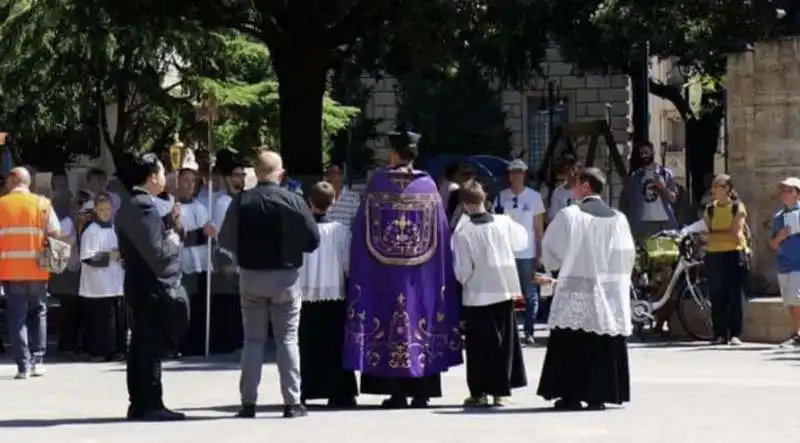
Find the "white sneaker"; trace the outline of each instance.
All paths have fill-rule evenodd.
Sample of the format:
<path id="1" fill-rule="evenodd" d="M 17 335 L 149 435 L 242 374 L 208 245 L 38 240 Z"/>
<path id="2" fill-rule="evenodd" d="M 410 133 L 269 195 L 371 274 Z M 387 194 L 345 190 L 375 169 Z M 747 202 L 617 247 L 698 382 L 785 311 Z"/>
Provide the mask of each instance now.
<path id="1" fill-rule="evenodd" d="M 18 372 L 14 377 L 15 380 L 26 380 L 30 377 L 30 373 L 26 371 L 20 371 L 22 372 Z"/>
<path id="2" fill-rule="evenodd" d="M 38 365 L 33 365 L 31 373 L 31 376 L 36 377 L 40 377 L 46 374 L 47 370 L 45 365 L 43 364 L 36 364 Z"/>

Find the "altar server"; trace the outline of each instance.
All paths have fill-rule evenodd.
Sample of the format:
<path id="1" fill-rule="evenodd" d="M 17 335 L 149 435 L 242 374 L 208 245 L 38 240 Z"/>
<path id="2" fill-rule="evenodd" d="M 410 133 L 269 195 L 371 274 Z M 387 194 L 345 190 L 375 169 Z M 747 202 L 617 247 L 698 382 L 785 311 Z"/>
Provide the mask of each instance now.
<path id="1" fill-rule="evenodd" d="M 213 293 L 212 297 L 211 346 L 214 352 L 225 353 L 231 353 L 242 347 L 243 339 L 241 306 L 238 287 L 238 270 L 229 252 L 218 247 L 214 250 L 212 286 Z M 232 157 L 228 156 L 226 161 L 221 157 L 216 165 L 217 171 L 225 185 L 221 192 L 215 194 L 213 207 L 209 209 L 214 228 L 220 233 L 224 224 L 227 211 L 234 197 L 244 190 L 246 172 L 243 163 Z"/>
<path id="2" fill-rule="evenodd" d="M 344 301 L 345 275 L 348 269 L 350 238 L 350 228 L 338 221 L 332 221 L 327 214 L 335 199 L 335 189 L 329 182 L 319 182 L 310 191 L 308 200 L 320 232 L 320 247 L 313 252 L 305 254 L 303 266 L 299 270 L 302 295 L 302 305 L 299 330 L 299 339 L 301 370 L 301 398 L 303 402 L 316 399 L 327 399 L 330 407 L 352 407 L 356 405 L 357 387 L 354 372 L 343 369 L 341 357 L 346 313 L 346 305 Z"/>
<path id="3" fill-rule="evenodd" d="M 123 305 L 123 293 L 124 273 L 118 248 L 117 236 L 111 221 L 113 211 L 112 200 L 108 194 L 100 193 L 93 198 L 94 219 L 86 228 L 80 237 L 80 252 L 81 266 L 79 290 L 79 296 L 83 298 L 83 336 L 87 353 L 96 361 L 110 361 L 125 351 L 126 332 L 125 311 Z"/>
<path id="4" fill-rule="evenodd" d="M 549 316 L 550 335 L 538 390 L 538 394 L 546 399 L 556 399 L 555 408 L 565 410 L 581 409 L 585 402 L 591 410 L 603 410 L 606 403 L 621 404 L 630 400 L 628 357 L 626 339 L 632 332 L 630 305 L 631 274 L 635 259 L 635 248 L 628 221 L 622 213 L 608 206 L 600 197 L 605 185 L 605 175 L 597 168 L 588 168 L 580 172 L 573 192 L 578 203 L 562 209 L 548 227 L 543 240 L 543 263 L 549 271 L 560 270 Z"/>
<path id="5" fill-rule="evenodd" d="M 194 193 L 197 186 L 197 164 L 185 163 L 179 173 L 176 194 L 179 201 L 180 219 L 180 231 L 183 241 L 180 258 L 181 262 L 182 284 L 189 298 L 191 311 L 189 328 L 179 348 L 182 355 L 203 355 L 205 351 L 206 321 L 207 302 L 206 298 L 207 274 L 209 270 L 208 251 L 208 237 L 216 234 L 205 206 L 194 199 Z"/>
<path id="6" fill-rule="evenodd" d="M 428 174 L 413 167 L 420 135 L 403 129 L 390 134 L 389 167 L 376 172 L 371 179 L 352 225 L 351 266 L 343 363 L 347 369 L 361 371 L 361 393 L 390 395 L 382 404 L 384 408 L 401 408 L 409 406 L 421 408 L 427 407 L 429 399 L 441 396 L 441 373 L 463 361 L 459 320 L 460 299 L 453 273 L 449 225 L 436 183 Z"/>
<path id="7" fill-rule="evenodd" d="M 501 406 L 505 397 L 511 396 L 511 389 L 527 386 L 527 381 L 515 317 L 514 300 L 521 298 L 521 289 L 517 273 L 514 253 L 527 248 L 528 234 L 524 227 L 507 216 L 490 214 L 485 207 L 486 195 L 480 183 L 473 181 L 462 186 L 459 190 L 460 204 L 469 219 L 460 223 L 453 234 L 454 266 L 456 278 L 463 286 L 462 299 L 466 338 L 467 379 L 470 395 L 463 404 L 468 407 L 491 405 L 487 396 L 492 395 L 494 405 Z"/>

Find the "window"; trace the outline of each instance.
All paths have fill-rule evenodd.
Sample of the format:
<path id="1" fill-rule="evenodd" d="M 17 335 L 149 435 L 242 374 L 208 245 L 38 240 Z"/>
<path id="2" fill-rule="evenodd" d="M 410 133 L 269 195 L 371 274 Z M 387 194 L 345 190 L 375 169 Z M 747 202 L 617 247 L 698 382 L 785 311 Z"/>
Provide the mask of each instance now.
<path id="1" fill-rule="evenodd" d="M 548 145 L 552 137 L 550 119 L 550 111 L 545 97 L 528 97 L 527 103 L 528 115 L 528 137 L 526 161 L 532 170 L 537 170 L 544 157 Z M 552 128 L 554 129 L 563 124 L 568 123 L 568 103 L 562 98 L 559 102 L 552 107 L 553 118 L 552 119 Z M 554 156 L 558 156 L 559 152 L 554 152 Z"/>

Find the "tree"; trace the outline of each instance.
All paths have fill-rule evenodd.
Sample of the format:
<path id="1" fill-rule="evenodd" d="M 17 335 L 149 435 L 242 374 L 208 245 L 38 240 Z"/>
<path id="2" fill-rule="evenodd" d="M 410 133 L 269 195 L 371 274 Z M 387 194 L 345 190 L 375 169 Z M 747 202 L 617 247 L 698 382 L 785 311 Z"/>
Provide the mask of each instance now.
<path id="1" fill-rule="evenodd" d="M 445 69 L 432 68 L 408 74 L 399 79 L 399 89 L 400 105 L 397 120 L 410 124 L 412 128 L 424 134 L 420 144 L 420 153 L 422 158 L 439 153 L 464 154 L 487 154 L 508 157 L 511 150 L 510 132 L 507 128 L 499 92 L 489 81 L 478 66 L 467 64 Z"/>
<path id="2" fill-rule="evenodd" d="M 450 1 L 440 0 L 347 0 L 332 2 L 319 2 L 311 0 L 294 0 L 290 2 L 221 0 L 200 2 L 181 0 L 166 2 L 158 0 L 135 0 L 124 2 L 104 2 L 119 22 L 167 29 L 198 23 L 209 29 L 234 29 L 258 39 L 269 48 L 279 87 L 280 131 L 284 157 L 292 172 L 305 176 L 318 176 L 322 167 L 322 132 L 308 129 L 322 123 L 323 97 L 330 67 L 339 60 L 356 55 L 361 66 L 410 70 L 433 64 L 446 64 L 456 52 L 460 59 L 474 59 L 486 72 L 511 81 L 527 80 L 544 54 L 546 43 L 546 26 L 534 26 L 542 15 L 541 0 L 501 0 L 490 2 L 479 0 Z"/>
<path id="3" fill-rule="evenodd" d="M 206 140 L 207 127 L 196 119 L 195 106 L 204 97 L 213 95 L 226 112 L 216 129 L 217 146 L 235 149 L 254 146 L 279 137 L 278 116 L 278 86 L 265 45 L 244 34 L 229 30 L 224 33 L 210 33 L 195 24 L 172 28 L 141 27 L 113 20 L 99 2 L 80 0 L 6 0 L 0 4 L 0 54 L 10 62 L 0 67 L 0 92 L 10 105 L 5 110 L 16 119 L 9 123 L 16 133 L 33 139 L 43 131 L 67 131 L 88 123 L 99 128 L 99 132 L 118 163 L 124 151 L 164 149 L 176 131 L 198 140 Z M 342 129 L 356 111 L 326 98 L 324 108 L 324 124 L 319 131 L 328 137 Z M 105 110 L 114 109 L 115 121 L 110 121 Z M 72 31 L 66 36 L 60 33 L 64 28 Z"/>
<path id="4" fill-rule="evenodd" d="M 725 75 L 726 55 L 744 50 L 753 42 L 774 36 L 777 31 L 774 4 L 766 0 L 732 1 L 701 0 L 693 2 L 618 0 L 552 0 L 551 11 L 553 36 L 567 57 L 582 69 L 589 71 L 615 71 L 629 75 L 634 86 L 647 84 L 650 93 L 672 102 L 686 124 L 689 164 L 694 194 L 698 202 L 702 194 L 703 176 L 712 172 L 721 121 L 724 116 L 724 109 L 722 81 Z M 689 78 L 679 83 L 660 83 L 646 77 L 645 63 L 648 54 L 663 59 L 672 58 L 677 64 L 690 72 Z M 689 82 L 697 84 L 701 93 L 700 99 L 690 98 L 683 91 Z"/>

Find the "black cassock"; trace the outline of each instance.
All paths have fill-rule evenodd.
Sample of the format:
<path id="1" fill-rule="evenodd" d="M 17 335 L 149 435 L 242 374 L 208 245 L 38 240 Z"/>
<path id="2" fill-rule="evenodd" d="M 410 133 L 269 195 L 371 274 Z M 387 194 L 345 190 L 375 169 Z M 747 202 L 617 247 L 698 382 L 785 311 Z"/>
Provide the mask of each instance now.
<path id="1" fill-rule="evenodd" d="M 325 300 L 327 301 L 303 302 L 301 311 L 299 331 L 299 343 L 301 358 L 301 367 L 302 389 L 301 396 L 302 400 L 327 399 L 338 401 L 347 401 L 357 396 L 358 390 L 354 372 L 342 368 L 342 349 L 344 338 L 346 307 L 345 300 Z"/>
<path id="2" fill-rule="evenodd" d="M 550 332 L 546 354 L 537 394 L 548 400 L 563 399 L 581 401 L 591 404 L 609 403 L 620 404 L 630 401 L 630 386 L 627 346 L 625 336 L 602 335 L 579 330 L 553 328 Z"/>
<path id="3" fill-rule="evenodd" d="M 527 386 L 527 380 L 522 352 L 517 329 L 513 301 L 509 300 L 485 306 L 464 306 L 462 313 L 466 338 L 465 344 L 466 354 L 467 383 L 472 397 L 487 395 L 502 397 L 511 395 L 511 389 Z"/>

